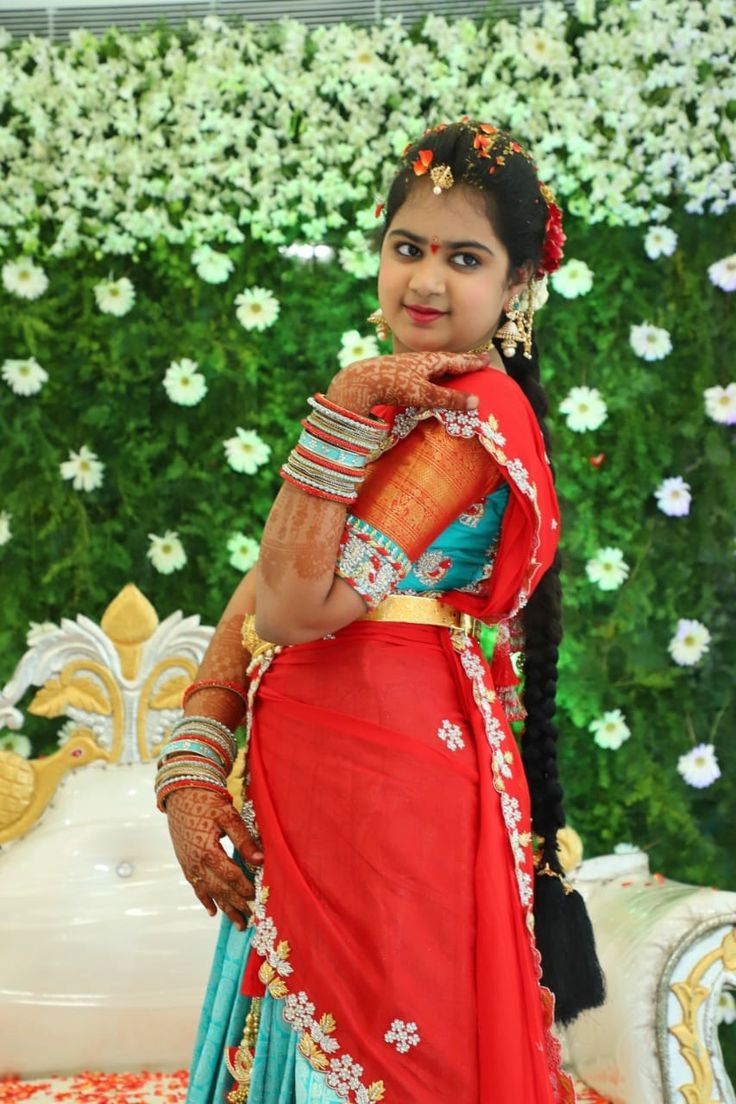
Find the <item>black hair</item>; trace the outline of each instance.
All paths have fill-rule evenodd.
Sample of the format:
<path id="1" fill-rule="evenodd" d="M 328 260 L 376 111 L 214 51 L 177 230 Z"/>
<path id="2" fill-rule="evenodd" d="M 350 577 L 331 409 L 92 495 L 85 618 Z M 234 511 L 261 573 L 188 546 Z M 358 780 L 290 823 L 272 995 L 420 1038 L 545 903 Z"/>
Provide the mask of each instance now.
<path id="1" fill-rule="evenodd" d="M 556 1022 L 568 1024 L 583 1010 L 601 1005 L 605 998 L 605 982 L 597 956 L 592 928 L 582 897 L 559 877 L 539 873 L 542 867 L 562 875 L 556 831 L 564 827 L 563 790 L 559 779 L 557 757 L 558 730 L 555 724 L 558 651 L 562 637 L 560 551 L 536 587 L 521 614 L 524 636 L 523 660 L 525 724 L 521 742 L 522 758 L 530 794 L 533 831 L 541 841 L 534 887 L 535 937 L 542 961 L 542 983 L 554 992 Z M 380 249 L 394 217 L 421 177 L 413 171 L 421 150 L 432 150 L 431 166 L 449 165 L 455 181 L 479 189 L 490 224 L 508 252 L 507 284 L 541 271 L 549 205 L 541 189 L 535 163 L 507 131 L 466 119 L 427 130 L 421 139 L 407 146 L 387 195 L 384 218 L 376 230 L 373 243 Z M 508 372 L 526 396 L 538 419 L 549 458 L 552 454 L 551 437 L 545 421 L 549 403 L 540 379 L 538 344 L 533 337 L 529 360 L 521 347 L 504 362 Z"/>

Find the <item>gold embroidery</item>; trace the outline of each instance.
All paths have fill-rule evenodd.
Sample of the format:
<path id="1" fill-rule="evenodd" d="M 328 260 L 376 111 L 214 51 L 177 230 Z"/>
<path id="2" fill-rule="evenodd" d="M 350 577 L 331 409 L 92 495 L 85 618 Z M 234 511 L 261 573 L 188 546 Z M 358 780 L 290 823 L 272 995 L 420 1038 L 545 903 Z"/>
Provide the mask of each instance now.
<path id="1" fill-rule="evenodd" d="M 251 1004 L 245 1021 L 243 1037 L 241 1043 L 236 1052 L 234 1061 L 230 1060 L 228 1049 L 225 1050 L 225 1059 L 227 1067 L 236 1082 L 236 1086 L 228 1093 L 226 1099 L 229 1104 L 245 1104 L 248 1098 L 251 1082 L 256 1043 L 260 1021 L 262 998 L 254 995 L 251 999 Z"/>

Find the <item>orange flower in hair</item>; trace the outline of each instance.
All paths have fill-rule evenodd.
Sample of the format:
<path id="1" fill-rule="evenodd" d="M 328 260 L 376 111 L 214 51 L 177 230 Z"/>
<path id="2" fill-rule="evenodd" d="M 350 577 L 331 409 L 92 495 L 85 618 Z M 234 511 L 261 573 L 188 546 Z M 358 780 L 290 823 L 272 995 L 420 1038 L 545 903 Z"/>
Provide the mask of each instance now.
<path id="1" fill-rule="evenodd" d="M 492 139 L 488 136 L 480 133 L 474 137 L 474 148 L 480 151 L 480 157 L 489 157 L 488 148 L 492 143 Z"/>
<path id="2" fill-rule="evenodd" d="M 432 162 L 433 158 L 433 150 L 418 150 L 419 155 L 417 160 L 413 162 L 413 167 L 415 175 L 423 175 L 427 173 Z"/>
<path id="3" fill-rule="evenodd" d="M 482 123 L 478 125 L 480 130 L 489 135 L 497 133 L 497 128 L 489 124 Z"/>

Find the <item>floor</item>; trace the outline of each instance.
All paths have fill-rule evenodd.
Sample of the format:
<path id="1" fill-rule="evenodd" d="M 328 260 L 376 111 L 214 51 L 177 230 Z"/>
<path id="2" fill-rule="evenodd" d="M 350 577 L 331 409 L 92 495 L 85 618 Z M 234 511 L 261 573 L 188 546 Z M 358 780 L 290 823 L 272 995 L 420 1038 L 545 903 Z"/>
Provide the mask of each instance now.
<path id="1" fill-rule="evenodd" d="M 69 1104 L 184 1104 L 187 1089 L 188 1075 L 186 1069 L 172 1073 L 149 1072 L 108 1074 L 88 1071 L 72 1077 L 31 1080 L 25 1081 L 15 1078 L 0 1078 L 0 1104 L 17 1104 L 28 1101 L 32 1104 L 55 1104 L 60 1101 Z M 577 1082 L 577 1104 L 610 1104 L 601 1097 Z"/>

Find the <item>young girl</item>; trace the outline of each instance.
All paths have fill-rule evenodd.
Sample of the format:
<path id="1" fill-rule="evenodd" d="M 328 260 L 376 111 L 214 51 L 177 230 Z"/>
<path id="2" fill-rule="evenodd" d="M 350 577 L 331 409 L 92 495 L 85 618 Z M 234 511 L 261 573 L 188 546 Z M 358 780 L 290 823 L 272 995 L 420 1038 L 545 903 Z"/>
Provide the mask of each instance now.
<path id="1" fill-rule="evenodd" d="M 312 396 L 264 531 L 258 564 L 238 586 L 223 615 L 160 764 L 156 787 L 182 869 L 206 909 L 224 914 L 195 1049 L 188 1101 L 261 1104 L 548 1104 L 575 1100 L 552 1027 L 603 1001 L 604 988 L 584 904 L 563 878 L 555 835 L 564 822 L 556 763 L 555 690 L 560 625 L 559 514 L 532 321 L 534 308 L 544 299 L 544 275 L 559 266 L 564 239 L 559 211 L 529 155 L 505 131 L 467 119 L 437 126 L 406 148 L 380 217 L 379 327 L 393 342 L 393 353 L 353 363 L 335 375 L 325 395 Z M 245 716 L 248 740 L 242 820 L 224 784 L 236 752 L 232 732 Z M 477 642 L 479 622 L 499 625 L 490 669 Z M 525 654 L 524 706 L 515 695 L 510 647 Z M 520 753 L 508 720 L 526 718 Z M 218 842 L 227 833 L 237 850 L 230 861 Z"/>

